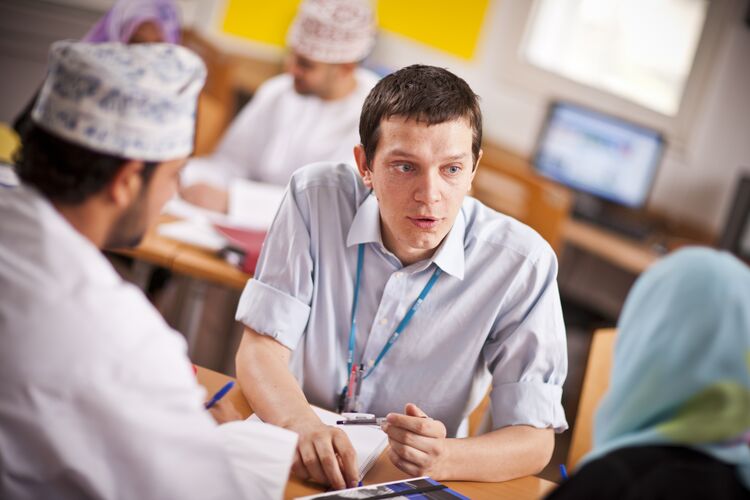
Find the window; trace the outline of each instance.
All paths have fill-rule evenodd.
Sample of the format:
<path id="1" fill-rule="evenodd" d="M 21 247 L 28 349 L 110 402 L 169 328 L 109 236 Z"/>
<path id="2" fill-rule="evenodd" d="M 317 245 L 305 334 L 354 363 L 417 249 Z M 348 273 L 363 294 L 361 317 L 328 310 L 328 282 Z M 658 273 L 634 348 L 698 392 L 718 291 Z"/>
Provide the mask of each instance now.
<path id="1" fill-rule="evenodd" d="M 709 4 L 708 0 L 536 0 L 521 46 L 521 57 L 531 64 L 579 83 L 605 91 L 667 116 L 677 115 L 705 22 Z"/>

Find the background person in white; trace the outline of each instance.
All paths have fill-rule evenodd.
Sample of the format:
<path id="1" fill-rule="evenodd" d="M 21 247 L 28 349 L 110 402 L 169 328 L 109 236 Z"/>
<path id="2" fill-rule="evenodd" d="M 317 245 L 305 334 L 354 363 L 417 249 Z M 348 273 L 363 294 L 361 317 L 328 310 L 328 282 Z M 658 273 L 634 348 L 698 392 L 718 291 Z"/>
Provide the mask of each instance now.
<path id="1" fill-rule="evenodd" d="M 270 79 L 260 87 L 253 98 L 233 122 L 215 152 L 210 156 L 191 160 L 182 179 L 186 186 L 180 194 L 188 202 L 225 213 L 230 205 L 242 204 L 241 179 L 285 186 L 296 169 L 313 162 L 328 160 L 352 163 L 351 145 L 357 142 L 357 125 L 362 103 L 377 80 L 377 75 L 357 66 L 374 47 L 376 28 L 374 15 L 368 0 L 306 0 L 301 6 L 288 34 L 288 73 Z"/>
<path id="2" fill-rule="evenodd" d="M 340 487 L 356 480 L 350 444 L 339 429 L 322 425 L 307 403 L 334 409 L 347 379 L 351 314 L 355 308 L 356 328 L 353 361 L 374 369 L 362 385 L 358 410 L 382 416 L 386 414 L 392 461 L 406 473 L 445 479 L 500 481 L 537 472 L 548 463 L 554 445 L 553 432 L 567 428 L 560 400 L 567 368 L 565 335 L 556 280 L 557 265 L 553 250 L 536 232 L 511 218 L 493 211 L 467 195 L 481 155 L 481 116 L 478 99 L 466 83 L 446 70 L 427 66 L 410 66 L 380 80 L 365 101 L 360 122 L 361 145 L 355 147 L 359 176 L 349 166 L 321 163 L 296 171 L 265 243 L 256 275 L 246 286 L 236 315 L 246 326 L 236 360 L 238 377 L 249 402 L 261 419 L 300 433 L 295 474 Z M 492 431 L 479 437 L 465 438 L 463 423 L 491 384 Z M 437 281 L 396 342 L 378 365 L 373 365 L 416 297 L 437 272 Z M 363 261 L 357 308 L 353 307 L 360 248 Z"/>
<path id="3" fill-rule="evenodd" d="M 22 186 L 0 189 L 0 346 L 0 498 L 197 498 L 282 498 L 297 436 L 281 429 L 235 421 L 218 427 L 203 406 L 205 391 L 197 385 L 181 334 L 171 330 L 138 289 L 120 279 L 99 248 L 136 245 L 177 187 L 180 171 L 193 147 L 195 102 L 206 75 L 202 61 L 185 48 L 162 44 L 134 45 L 57 42 L 51 47 L 49 71 L 32 113 L 33 124 L 22 140 L 22 154 L 17 167 Z M 233 415 L 224 407 L 220 421 Z"/>

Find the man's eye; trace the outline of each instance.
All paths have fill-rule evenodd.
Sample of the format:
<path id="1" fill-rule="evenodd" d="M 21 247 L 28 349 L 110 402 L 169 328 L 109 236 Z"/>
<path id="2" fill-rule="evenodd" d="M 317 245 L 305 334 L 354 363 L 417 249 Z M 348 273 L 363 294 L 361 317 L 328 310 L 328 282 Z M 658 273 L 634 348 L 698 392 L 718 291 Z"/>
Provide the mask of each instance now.
<path id="1" fill-rule="evenodd" d="M 461 171 L 461 167 L 456 165 L 451 165 L 453 166 L 448 166 L 446 170 L 449 174 L 453 174 L 453 175 L 457 174 Z"/>
<path id="2" fill-rule="evenodd" d="M 408 164 L 399 164 L 401 165 L 396 165 L 396 169 L 401 172 L 406 173 L 413 171 L 413 166 L 412 166 Z"/>

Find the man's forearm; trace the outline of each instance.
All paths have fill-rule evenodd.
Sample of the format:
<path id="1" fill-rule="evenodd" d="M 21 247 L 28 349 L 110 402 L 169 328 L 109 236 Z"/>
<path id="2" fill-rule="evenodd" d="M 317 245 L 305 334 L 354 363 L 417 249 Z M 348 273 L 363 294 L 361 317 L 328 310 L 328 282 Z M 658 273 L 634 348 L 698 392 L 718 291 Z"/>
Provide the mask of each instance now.
<path id="1" fill-rule="evenodd" d="M 447 445 L 448 456 L 440 471 L 438 480 L 451 480 L 502 481 L 539 473 L 549 462 L 554 448 L 554 433 L 552 429 L 539 429 L 528 426 L 510 426 L 476 437 L 448 440 Z"/>
<path id="2" fill-rule="evenodd" d="M 301 389 L 288 367 L 290 351 L 273 339 L 246 328 L 236 356 L 236 371 L 242 390 L 252 409 L 264 421 L 282 427 L 289 427 L 292 423 L 309 418 L 318 420 L 309 405 Z"/>
<path id="3" fill-rule="evenodd" d="M 346 435 L 341 429 L 323 424 L 311 408 L 288 367 L 290 351 L 273 339 L 246 328 L 236 358 L 237 373 L 243 392 L 251 407 L 263 421 L 292 430 L 299 435 L 296 458 L 292 467 L 293 474 L 303 479 L 330 485 L 337 489 L 356 485 L 359 478 L 356 462 L 356 453 Z"/>

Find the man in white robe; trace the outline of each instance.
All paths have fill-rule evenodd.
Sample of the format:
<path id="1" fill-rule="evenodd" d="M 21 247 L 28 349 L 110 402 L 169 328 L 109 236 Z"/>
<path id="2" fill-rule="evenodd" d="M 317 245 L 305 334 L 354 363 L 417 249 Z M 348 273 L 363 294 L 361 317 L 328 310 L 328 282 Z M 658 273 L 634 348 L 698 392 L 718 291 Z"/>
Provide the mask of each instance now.
<path id="1" fill-rule="evenodd" d="M 163 44 L 134 45 L 57 42 L 51 47 L 49 72 L 32 114 L 33 126 L 23 139 L 22 157 L 17 165 L 21 186 L 0 188 L 0 360 L 0 498 L 282 498 L 296 444 L 296 434 L 264 424 L 232 422 L 219 426 L 204 407 L 205 391 L 197 384 L 181 335 L 170 329 L 137 288 L 121 280 L 99 249 L 135 245 L 176 190 L 181 169 L 193 146 L 195 100 L 205 78 L 205 68 L 197 56 L 185 48 Z"/>
<path id="2" fill-rule="evenodd" d="M 376 74 L 357 66 L 371 51 L 375 41 L 376 26 L 371 6 L 366 0 L 306 0 L 302 5 L 290 29 L 287 42 L 290 49 L 287 73 L 271 78 L 259 88 L 253 98 L 232 123 L 215 152 L 209 156 L 191 160 L 182 178 L 186 186 L 181 194 L 188 202 L 222 212 L 243 206 L 245 193 L 253 191 L 243 188 L 242 179 L 285 187 L 293 172 L 303 166 L 316 161 L 353 162 L 352 144 L 358 143 L 358 126 L 362 103 L 377 80 Z"/>

